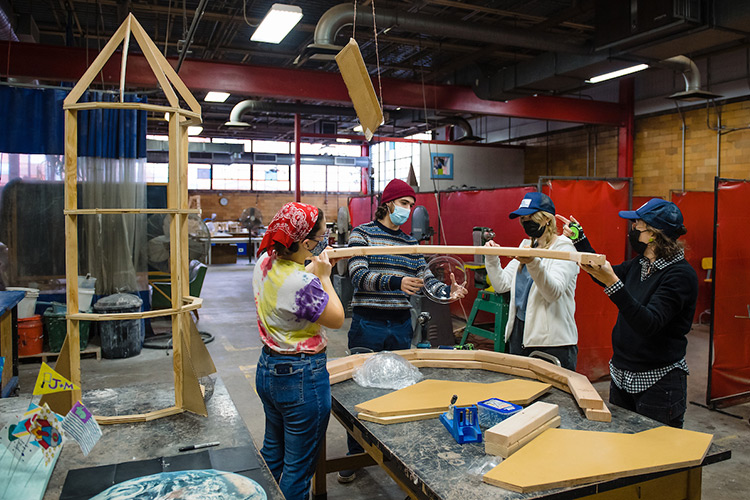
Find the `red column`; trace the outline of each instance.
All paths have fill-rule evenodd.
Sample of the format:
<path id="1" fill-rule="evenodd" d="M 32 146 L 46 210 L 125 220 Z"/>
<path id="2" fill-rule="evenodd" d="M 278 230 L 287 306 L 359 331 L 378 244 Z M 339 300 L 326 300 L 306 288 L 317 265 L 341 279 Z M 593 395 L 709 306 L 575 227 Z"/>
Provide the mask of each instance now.
<path id="1" fill-rule="evenodd" d="M 624 125 L 619 127 L 618 144 L 618 177 L 633 177 L 634 145 L 634 77 L 622 78 L 619 83 L 619 102 L 622 109 L 625 121 Z"/>
<path id="2" fill-rule="evenodd" d="M 370 176 L 369 167 L 362 167 L 361 184 L 361 192 L 365 195 L 369 194 L 370 188 L 370 181 L 369 183 Z M 369 143 L 365 142 L 362 142 L 361 147 L 361 157 L 369 157 L 370 148 L 369 147 Z"/>
<path id="3" fill-rule="evenodd" d="M 295 201 L 300 203 L 301 199 L 300 174 L 301 168 L 301 121 L 299 113 L 295 113 L 294 120 L 294 130 L 295 152 Z"/>

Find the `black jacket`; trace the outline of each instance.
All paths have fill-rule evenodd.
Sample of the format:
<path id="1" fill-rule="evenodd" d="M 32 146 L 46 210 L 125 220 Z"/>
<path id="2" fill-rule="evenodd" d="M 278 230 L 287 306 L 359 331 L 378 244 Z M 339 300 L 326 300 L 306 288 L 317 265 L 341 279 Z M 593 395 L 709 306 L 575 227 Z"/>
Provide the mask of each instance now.
<path id="1" fill-rule="evenodd" d="M 671 365 L 685 357 L 687 344 L 686 334 L 691 330 L 698 293 L 698 279 L 695 271 L 684 259 L 673 263 L 662 269 L 655 269 L 645 281 L 641 281 L 640 256 L 613 267 L 615 273 L 625 286 L 609 297 L 618 308 L 619 312 L 612 334 L 613 354 L 612 362 L 618 368 L 636 372 L 653 370 Z M 581 252 L 595 252 L 587 240 L 576 243 L 576 249 Z"/>

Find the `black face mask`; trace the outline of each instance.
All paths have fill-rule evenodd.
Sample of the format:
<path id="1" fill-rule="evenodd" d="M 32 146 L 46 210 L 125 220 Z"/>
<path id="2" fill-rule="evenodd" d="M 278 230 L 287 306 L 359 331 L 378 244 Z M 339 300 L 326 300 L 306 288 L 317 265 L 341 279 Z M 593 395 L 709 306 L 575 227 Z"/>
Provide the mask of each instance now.
<path id="1" fill-rule="evenodd" d="M 522 226 L 524 230 L 527 235 L 533 238 L 537 238 L 541 237 L 544 233 L 546 225 L 542 226 L 532 220 L 522 221 Z"/>
<path id="2" fill-rule="evenodd" d="M 639 240 L 641 232 L 633 227 L 628 235 L 629 242 L 632 248 L 637 254 L 642 255 L 645 251 L 647 247 L 647 243 L 645 243 Z"/>

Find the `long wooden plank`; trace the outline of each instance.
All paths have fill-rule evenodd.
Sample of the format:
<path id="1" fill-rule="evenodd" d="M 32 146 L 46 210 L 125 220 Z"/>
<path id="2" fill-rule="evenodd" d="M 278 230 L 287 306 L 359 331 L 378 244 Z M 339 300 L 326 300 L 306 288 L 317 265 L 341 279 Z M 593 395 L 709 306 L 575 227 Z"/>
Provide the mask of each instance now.
<path id="1" fill-rule="evenodd" d="M 329 258 L 347 258 L 356 256 L 379 255 L 422 254 L 480 255 L 490 255 L 516 257 L 534 257 L 573 261 L 578 263 L 594 265 L 603 265 L 606 261 L 606 256 L 601 254 L 562 251 L 532 248 L 502 247 L 467 246 L 429 245 L 406 245 L 404 246 L 373 246 L 338 248 L 326 251 Z"/>
<path id="2" fill-rule="evenodd" d="M 557 415 L 517 441 L 506 446 L 491 442 L 485 442 L 485 453 L 500 456 L 504 458 L 507 458 L 547 430 L 547 429 L 559 427 L 561 422 L 561 417 Z"/>
<path id="3" fill-rule="evenodd" d="M 200 120 L 201 116 L 200 113 L 197 113 L 177 107 L 137 102 L 106 102 L 97 101 L 91 102 L 75 103 L 64 106 L 64 109 L 77 110 L 106 109 L 120 109 L 142 111 L 152 111 L 160 114 L 167 113 L 171 115 L 179 115 Z"/>
<path id="4" fill-rule="evenodd" d="M 522 493 L 574 486 L 636 475 L 697 466 L 702 462 L 714 436 L 708 434 L 663 426 L 634 434 L 626 434 L 559 429 L 549 429 L 487 473 L 482 479 L 487 483 Z"/>
<path id="5" fill-rule="evenodd" d="M 463 382 L 444 380 L 425 380 L 408 387 L 362 403 L 355 406 L 356 411 L 378 416 L 390 416 L 441 411 L 446 411 L 454 394 L 458 396 L 457 404 L 464 406 L 474 404 L 479 401 L 494 397 L 518 404 L 524 405 L 536 399 L 550 389 L 549 385 L 534 381 L 514 379 L 505 381 L 486 384 L 469 382 Z"/>
<path id="6" fill-rule="evenodd" d="M 178 309 L 165 309 L 140 312 L 126 313 L 109 313 L 105 314 L 95 313 L 78 313 L 66 315 L 66 318 L 75 320 L 96 321 L 109 321 L 116 320 L 139 319 L 168 316 L 175 316 L 181 313 L 199 309 L 202 305 L 202 298 L 190 297 L 183 297 L 183 301 L 188 300 L 191 302 Z"/>
<path id="7" fill-rule="evenodd" d="M 170 105 L 174 107 L 179 107 L 179 101 L 172 86 L 165 74 L 163 69 L 160 65 L 152 48 L 148 43 L 149 37 L 148 35 L 139 23 L 136 21 L 131 24 L 131 31 L 157 80 Z M 134 19 L 131 13 L 128 17 Z M 172 134 L 170 129 L 170 139 Z"/>
<path id="8" fill-rule="evenodd" d="M 99 416 L 95 415 L 94 417 L 99 425 L 108 425 L 126 423 L 133 423 L 146 422 L 173 415 L 179 414 L 184 412 L 184 410 L 175 406 L 141 414 L 132 414 L 116 416 Z"/>
<path id="9" fill-rule="evenodd" d="M 485 442 L 490 442 L 507 448 L 513 443 L 517 442 L 530 433 L 558 415 L 559 411 L 558 405 L 543 402 L 539 401 L 511 416 L 487 430 L 484 435 Z"/>
<path id="10" fill-rule="evenodd" d="M 78 209 L 64 210 L 64 214 L 69 215 L 87 215 L 110 214 L 175 214 L 179 213 L 184 214 L 201 214 L 201 209 L 154 209 L 126 208 L 94 208 L 92 209 Z"/>

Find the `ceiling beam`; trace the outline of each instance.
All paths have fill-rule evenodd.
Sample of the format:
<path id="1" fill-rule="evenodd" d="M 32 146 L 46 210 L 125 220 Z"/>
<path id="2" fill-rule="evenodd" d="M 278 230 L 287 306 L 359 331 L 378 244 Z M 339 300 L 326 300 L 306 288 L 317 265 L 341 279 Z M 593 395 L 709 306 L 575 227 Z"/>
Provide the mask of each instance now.
<path id="1" fill-rule="evenodd" d="M 618 104 L 584 99 L 544 96 L 521 98 L 506 102 L 482 100 L 468 87 L 430 84 L 387 78 L 382 80 L 383 100 L 386 106 L 422 109 L 425 101 L 429 109 L 455 112 L 619 126 L 624 125 L 627 115 Z M 184 64 L 183 81 L 191 91 L 222 90 L 245 96 L 303 99 L 333 103 L 351 103 L 350 98 L 340 74 L 306 70 L 233 64 L 187 59 Z M 0 41 L 0 68 L 6 68 L 8 77 L 31 78 L 58 81 L 77 81 L 97 54 L 84 49 L 14 42 Z M 144 57 L 138 54 L 129 54 L 126 81 L 131 88 L 157 88 L 156 80 Z M 119 82 L 120 53 L 115 53 L 103 68 L 100 81 L 115 85 Z"/>

